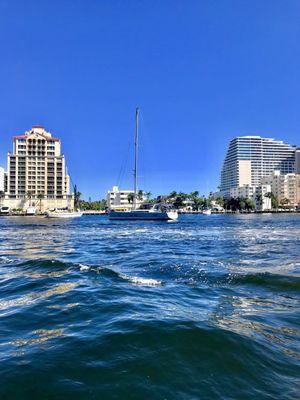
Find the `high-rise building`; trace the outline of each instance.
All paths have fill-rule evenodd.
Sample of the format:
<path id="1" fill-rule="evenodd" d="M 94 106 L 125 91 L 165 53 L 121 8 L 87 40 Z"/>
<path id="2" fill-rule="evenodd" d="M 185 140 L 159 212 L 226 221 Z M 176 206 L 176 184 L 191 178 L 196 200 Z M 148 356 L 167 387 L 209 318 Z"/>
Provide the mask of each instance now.
<path id="1" fill-rule="evenodd" d="M 13 137 L 13 153 L 8 153 L 7 178 L 7 187 L 5 199 L 10 207 L 15 208 L 25 208 L 28 204 L 35 205 L 39 202 L 42 210 L 54 208 L 73 208 L 73 198 L 70 192 L 70 179 L 66 169 L 65 158 L 61 151 L 61 144 L 60 139 L 55 138 L 41 126 L 33 126 L 32 129 L 19 136 Z"/>
<path id="2" fill-rule="evenodd" d="M 230 143 L 222 168 L 221 174 L 220 193 L 226 196 L 230 194 L 230 189 L 244 185 L 257 186 L 261 184 L 261 178 L 272 174 L 274 170 L 278 170 L 285 174 L 295 172 L 295 162 L 296 146 L 291 145 L 271 138 L 263 138 L 259 136 L 243 136 L 234 138 Z"/>
<path id="3" fill-rule="evenodd" d="M 300 148 L 297 148 L 295 154 L 295 172 L 296 174 L 300 174 Z"/>

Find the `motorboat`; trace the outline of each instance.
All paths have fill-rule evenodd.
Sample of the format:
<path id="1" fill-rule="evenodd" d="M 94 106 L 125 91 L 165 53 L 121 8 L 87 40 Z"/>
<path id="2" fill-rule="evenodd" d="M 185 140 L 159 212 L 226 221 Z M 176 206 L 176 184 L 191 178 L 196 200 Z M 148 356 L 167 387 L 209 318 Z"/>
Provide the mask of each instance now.
<path id="1" fill-rule="evenodd" d="M 0 209 L 0 215 L 5 216 L 10 215 L 11 211 L 11 208 L 8 206 L 2 206 Z"/>
<path id="2" fill-rule="evenodd" d="M 26 210 L 26 216 L 35 216 L 37 212 L 37 211 L 36 207 L 32 206 L 29 206 Z"/>
<path id="3" fill-rule="evenodd" d="M 203 209 L 203 215 L 211 215 L 211 209 L 210 209 L 206 208 L 208 209 Z"/>
<path id="4" fill-rule="evenodd" d="M 132 209 L 122 211 L 118 211 L 112 210 L 108 213 L 109 220 L 124 220 L 128 221 L 145 220 L 165 221 L 178 219 L 178 214 L 177 210 L 172 210 L 171 208 L 161 204 L 155 204 L 148 209 L 139 208 L 137 207 L 138 199 L 138 153 L 139 125 L 139 108 L 136 108 L 135 119 L 135 126 L 134 149 L 134 185 L 133 200 Z"/>
<path id="5" fill-rule="evenodd" d="M 58 210 L 48 210 L 46 213 L 46 217 L 49 218 L 61 218 L 65 219 L 72 218 L 77 218 L 82 216 L 83 214 L 84 213 L 80 211 L 76 211 Z"/>

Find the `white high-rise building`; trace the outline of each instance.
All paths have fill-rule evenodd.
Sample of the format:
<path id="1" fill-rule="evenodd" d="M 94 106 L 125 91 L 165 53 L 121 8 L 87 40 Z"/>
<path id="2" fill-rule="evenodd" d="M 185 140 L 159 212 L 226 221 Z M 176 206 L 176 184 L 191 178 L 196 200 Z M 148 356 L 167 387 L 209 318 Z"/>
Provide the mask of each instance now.
<path id="1" fill-rule="evenodd" d="M 29 205 L 39 205 L 42 211 L 53 208 L 73 208 L 74 204 L 73 197 L 70 192 L 70 179 L 66 169 L 65 158 L 61 151 L 61 143 L 60 139 L 54 137 L 41 126 L 33 126 L 32 129 L 19 136 L 13 137 L 13 153 L 8 153 L 7 172 L 7 189 L 5 195 L 5 203 L 12 208 L 25 208 Z"/>
<path id="2" fill-rule="evenodd" d="M 257 186 L 261 184 L 261 178 L 272 174 L 274 170 L 280 170 L 282 174 L 295 173 L 295 159 L 296 147 L 274 139 L 267 138 L 263 138 L 259 136 L 243 136 L 234 138 L 230 143 L 222 168 L 221 175 L 220 192 L 225 196 L 230 195 L 230 189 L 246 185 Z"/>

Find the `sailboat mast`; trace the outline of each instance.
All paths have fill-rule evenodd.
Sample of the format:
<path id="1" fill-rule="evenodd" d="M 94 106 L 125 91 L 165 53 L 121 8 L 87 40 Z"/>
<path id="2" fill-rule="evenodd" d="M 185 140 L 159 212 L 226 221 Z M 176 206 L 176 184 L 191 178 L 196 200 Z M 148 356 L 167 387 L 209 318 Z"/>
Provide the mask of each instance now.
<path id="1" fill-rule="evenodd" d="M 134 147 L 135 151 L 134 156 L 134 208 L 135 210 L 137 206 L 137 202 L 138 182 L 138 142 L 139 136 L 138 138 L 139 130 L 139 109 L 137 106 L 136 110 L 135 121 L 135 140 Z"/>

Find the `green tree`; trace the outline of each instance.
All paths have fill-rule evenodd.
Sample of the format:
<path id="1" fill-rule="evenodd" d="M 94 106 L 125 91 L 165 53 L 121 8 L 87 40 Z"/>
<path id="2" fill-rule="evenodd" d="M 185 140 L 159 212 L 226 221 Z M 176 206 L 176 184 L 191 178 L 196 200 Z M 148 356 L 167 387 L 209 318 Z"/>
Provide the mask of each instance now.
<path id="1" fill-rule="evenodd" d="M 135 193 L 129 193 L 127 197 L 127 199 L 130 204 L 133 203 L 135 195 L 133 194 Z"/>
<path id="2" fill-rule="evenodd" d="M 74 206 L 75 208 L 79 208 L 81 195 L 82 195 L 81 192 L 78 191 L 77 186 L 75 183 L 74 188 Z"/>
<path id="3" fill-rule="evenodd" d="M 171 200 L 176 198 L 177 196 L 177 192 L 176 191 L 172 191 L 168 196 L 170 200 L 171 198 Z"/>
<path id="4" fill-rule="evenodd" d="M 216 204 L 217 204 L 222 207 L 224 207 L 224 198 L 221 196 L 217 197 L 215 199 Z"/>
<path id="5" fill-rule="evenodd" d="M 290 208 L 290 200 L 287 198 L 283 198 L 282 200 L 281 198 L 280 204 L 281 206 Z"/>
<path id="6" fill-rule="evenodd" d="M 194 211 L 199 211 L 199 209 L 203 208 L 204 203 L 203 198 L 200 198 L 199 195 L 199 191 L 194 191 L 189 194 L 189 198 L 192 202 L 192 207 Z"/>
<path id="7" fill-rule="evenodd" d="M 0 191 L 0 203 L 1 205 L 5 196 L 5 192 L 4 191 Z"/>
<path id="8" fill-rule="evenodd" d="M 246 203 L 244 198 L 240 198 L 239 201 L 238 205 L 238 209 L 241 211 L 244 211 L 246 207 Z"/>
<path id="9" fill-rule="evenodd" d="M 259 193 L 257 194 L 256 195 L 256 201 L 257 203 L 261 208 L 263 200 L 262 195 L 263 194 Z"/>
<path id="10" fill-rule="evenodd" d="M 146 197 L 148 201 L 151 199 L 152 193 L 149 191 L 145 193 Z"/>
<path id="11" fill-rule="evenodd" d="M 224 202 L 224 206 L 226 210 L 230 210 L 234 212 L 238 210 L 239 208 L 239 199 L 231 198 L 226 198 Z"/>
<path id="12" fill-rule="evenodd" d="M 248 198 L 246 198 L 245 201 L 245 208 L 247 211 L 254 210 L 255 208 L 255 204 L 253 200 Z"/>
<path id="13" fill-rule="evenodd" d="M 31 191 L 27 191 L 26 196 L 29 201 L 29 205 L 31 208 L 32 202 L 33 192 Z"/>
<path id="14" fill-rule="evenodd" d="M 183 192 L 179 192 L 176 197 L 173 201 L 173 206 L 177 209 L 181 208 L 185 206 L 185 204 L 184 202 L 188 199 L 188 195 L 187 194 Z"/>
<path id="15" fill-rule="evenodd" d="M 137 199 L 141 201 L 143 200 L 144 194 L 143 190 L 139 190 L 137 194 Z"/>
<path id="16" fill-rule="evenodd" d="M 39 201 L 39 211 L 41 214 L 42 206 L 42 200 L 44 199 L 45 195 L 43 193 L 39 193 L 37 196 L 37 197 Z"/>
<path id="17" fill-rule="evenodd" d="M 91 210 L 95 211 L 104 210 L 107 208 L 107 201 L 104 199 L 97 201 L 91 201 L 80 200 L 79 207 L 82 210 Z"/>

